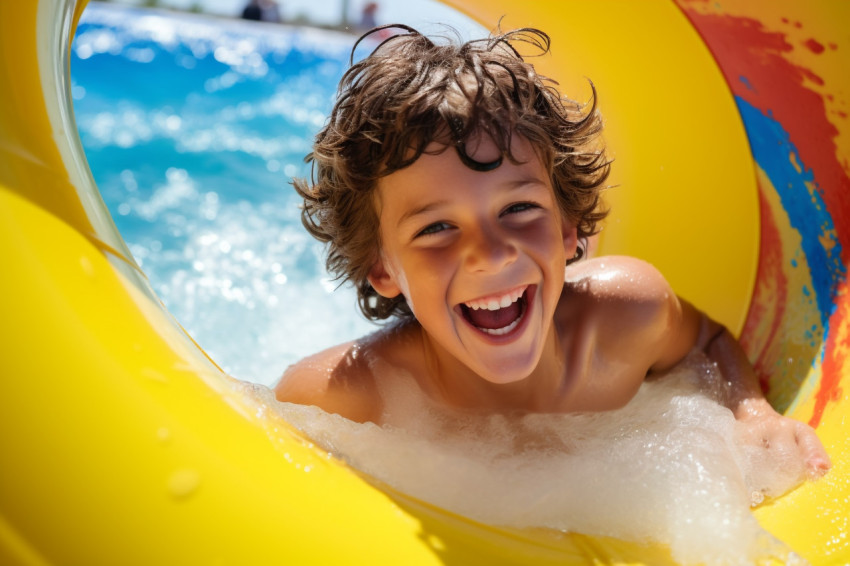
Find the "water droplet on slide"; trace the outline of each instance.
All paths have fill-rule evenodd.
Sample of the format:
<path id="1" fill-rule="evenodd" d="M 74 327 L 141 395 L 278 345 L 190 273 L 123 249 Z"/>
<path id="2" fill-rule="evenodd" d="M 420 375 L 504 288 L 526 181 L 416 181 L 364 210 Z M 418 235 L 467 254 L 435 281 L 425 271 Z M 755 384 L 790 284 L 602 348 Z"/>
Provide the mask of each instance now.
<path id="1" fill-rule="evenodd" d="M 196 470 L 186 468 L 175 470 L 168 479 L 167 486 L 168 491 L 172 498 L 179 500 L 185 499 L 191 497 L 198 489 L 200 482 L 200 475 Z"/>

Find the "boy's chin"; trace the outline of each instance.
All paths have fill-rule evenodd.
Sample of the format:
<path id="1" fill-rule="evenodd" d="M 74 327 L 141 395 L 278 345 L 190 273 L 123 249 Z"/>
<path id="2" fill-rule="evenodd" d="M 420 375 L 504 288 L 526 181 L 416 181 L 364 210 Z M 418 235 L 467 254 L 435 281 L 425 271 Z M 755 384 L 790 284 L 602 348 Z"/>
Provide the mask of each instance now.
<path id="1" fill-rule="evenodd" d="M 526 359 L 521 360 L 503 360 L 496 364 L 488 365 L 487 367 L 471 368 L 480 379 L 495 385 L 507 385 L 521 382 L 528 379 L 537 363 L 531 363 Z"/>

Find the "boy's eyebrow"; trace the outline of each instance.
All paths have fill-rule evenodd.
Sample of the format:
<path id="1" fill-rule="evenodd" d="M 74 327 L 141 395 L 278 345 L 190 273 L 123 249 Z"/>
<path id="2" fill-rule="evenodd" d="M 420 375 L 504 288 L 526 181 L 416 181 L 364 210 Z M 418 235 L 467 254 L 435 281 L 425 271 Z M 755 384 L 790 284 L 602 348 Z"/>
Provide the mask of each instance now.
<path id="1" fill-rule="evenodd" d="M 546 182 L 540 178 L 534 175 L 529 175 L 509 181 L 505 183 L 506 188 L 513 190 L 529 185 L 546 185 Z"/>
<path id="2" fill-rule="evenodd" d="M 547 182 L 534 175 L 530 175 L 506 181 L 502 185 L 506 191 L 513 191 L 532 186 L 537 186 L 548 189 Z"/>
<path id="3" fill-rule="evenodd" d="M 435 209 L 437 209 L 449 203 L 443 199 L 439 201 L 435 201 L 405 212 L 400 218 L 397 224 L 397 228 L 416 216 L 430 212 Z"/>

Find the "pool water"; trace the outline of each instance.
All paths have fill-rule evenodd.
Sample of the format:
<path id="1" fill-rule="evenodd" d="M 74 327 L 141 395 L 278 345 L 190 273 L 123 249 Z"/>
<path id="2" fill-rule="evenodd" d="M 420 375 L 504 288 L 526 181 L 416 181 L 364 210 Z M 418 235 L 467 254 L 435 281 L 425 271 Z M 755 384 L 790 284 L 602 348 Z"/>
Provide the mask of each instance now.
<path id="1" fill-rule="evenodd" d="M 309 174 L 303 159 L 330 109 L 337 82 L 347 66 L 354 36 L 335 32 L 93 4 L 84 13 L 71 50 L 72 97 L 78 129 L 95 181 L 126 243 L 168 309 L 214 360 L 235 377 L 266 384 L 274 382 L 286 366 L 309 353 L 367 333 L 375 328 L 358 314 L 353 290 L 327 278 L 322 249 L 301 226 L 297 199 L 289 179 Z"/>

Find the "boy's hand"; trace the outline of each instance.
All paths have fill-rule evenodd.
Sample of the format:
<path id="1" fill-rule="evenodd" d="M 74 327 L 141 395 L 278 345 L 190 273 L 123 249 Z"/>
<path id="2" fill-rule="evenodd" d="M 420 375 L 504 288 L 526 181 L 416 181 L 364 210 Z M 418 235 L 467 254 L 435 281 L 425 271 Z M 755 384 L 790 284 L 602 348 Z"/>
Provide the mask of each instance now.
<path id="1" fill-rule="evenodd" d="M 800 482 L 806 477 L 810 479 L 819 479 L 831 468 L 831 462 L 820 440 L 813 429 L 806 424 L 779 414 L 763 399 L 750 399 L 740 404 L 735 412 L 736 419 L 742 426 L 738 429 L 743 445 L 763 449 L 762 456 L 770 460 L 773 466 L 777 466 L 786 474 L 796 474 Z"/>
<path id="2" fill-rule="evenodd" d="M 755 471 L 761 485 L 752 487 L 763 495 L 779 495 L 807 479 L 819 479 L 830 469 L 831 463 L 824 447 L 813 429 L 805 424 L 777 413 L 765 398 L 752 367 L 738 342 L 723 326 L 702 315 L 699 324 L 697 345 L 719 369 L 725 385 L 721 402 L 732 411 L 738 424 L 739 439 L 746 449 L 751 468 Z M 689 318 L 693 319 L 693 307 L 685 304 L 685 311 L 691 311 Z M 757 497 L 753 497 L 753 504 L 761 502 Z"/>

